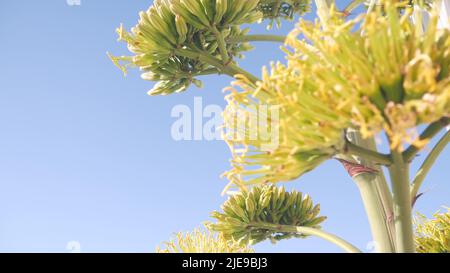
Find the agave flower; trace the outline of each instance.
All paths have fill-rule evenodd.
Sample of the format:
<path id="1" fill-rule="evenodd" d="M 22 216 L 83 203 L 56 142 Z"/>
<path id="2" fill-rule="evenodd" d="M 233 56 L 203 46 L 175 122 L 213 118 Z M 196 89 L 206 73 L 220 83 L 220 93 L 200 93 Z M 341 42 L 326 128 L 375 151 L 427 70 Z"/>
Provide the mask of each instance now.
<path id="1" fill-rule="evenodd" d="M 247 246 L 244 246 L 232 241 L 226 240 L 224 238 L 220 233 L 213 233 L 207 230 L 195 229 L 193 232 L 177 233 L 174 238 L 169 241 L 171 242 L 166 242 L 164 248 L 157 248 L 157 253 L 254 253 L 253 249 Z"/>
<path id="2" fill-rule="evenodd" d="M 325 30 L 321 30 L 315 25 L 302 21 L 290 37 L 289 44 L 297 51 L 290 56 L 291 61 L 303 57 L 307 59 L 298 61 L 298 65 L 305 67 L 300 69 L 304 73 L 310 73 L 317 78 L 317 83 L 323 85 L 322 89 L 331 92 L 328 97 L 333 98 L 338 95 L 337 86 L 356 96 L 368 98 L 371 104 L 375 105 L 384 118 L 381 125 L 391 139 L 392 148 L 401 149 L 402 140 L 411 142 L 419 146 L 423 145 L 410 130 L 421 124 L 433 122 L 450 115 L 450 79 L 449 75 L 450 55 L 450 33 L 449 29 L 437 30 L 438 13 L 433 11 L 426 33 L 422 35 L 421 25 L 411 23 L 409 11 L 401 16 L 396 11 L 395 7 L 386 1 L 383 10 L 380 8 L 364 17 L 351 21 L 337 24 Z M 360 129 L 363 136 L 371 136 L 378 130 L 371 130 L 372 126 L 367 126 L 368 122 L 363 120 L 353 120 L 353 127 Z M 302 33 L 315 47 L 311 47 L 306 41 L 299 41 L 295 37 Z M 358 25 L 362 19 L 360 31 L 355 32 L 351 29 Z M 323 71 L 325 76 L 319 77 Z"/>
<path id="3" fill-rule="evenodd" d="M 416 243 L 416 251 L 420 253 L 450 253 L 450 209 L 447 207 L 447 212 L 443 213 L 437 213 L 434 215 L 435 219 L 427 220 L 424 215 L 419 215 L 419 219 L 417 220 L 416 237 L 415 239 Z"/>
<path id="4" fill-rule="evenodd" d="M 196 77 L 211 74 L 226 74 L 230 76 L 244 72 L 235 66 L 237 58 L 243 58 L 243 53 L 252 49 L 246 38 L 249 28 L 241 29 L 240 25 L 259 22 L 263 19 L 278 20 L 282 18 L 291 18 L 296 14 L 302 14 L 307 11 L 310 4 L 309 0 L 290 0 L 286 1 L 268 0 L 155 0 L 152 6 L 145 12 L 141 11 L 139 23 L 128 32 L 121 26 L 117 29 L 119 40 L 128 43 L 128 49 L 135 55 L 116 57 L 108 54 L 112 61 L 126 74 L 127 67 L 138 67 L 143 71 L 142 78 L 146 80 L 158 82 L 149 93 L 151 95 L 165 95 L 185 91 L 192 83 L 201 88 L 202 84 Z"/>
<path id="5" fill-rule="evenodd" d="M 439 121 L 448 123 L 450 115 L 450 29 L 437 30 L 437 12 L 433 12 L 429 22 L 428 30 L 425 34 L 411 23 L 408 10 L 402 15 L 398 13 L 395 6 L 386 1 L 384 6 L 376 8 L 373 12 L 345 22 L 338 16 L 332 16 L 331 23 L 324 27 L 318 22 L 314 23 L 301 20 L 297 27 L 288 37 L 287 65 L 272 65 L 272 72 L 263 71 L 263 81 L 253 84 L 242 78 L 233 85 L 241 89 L 233 89 L 227 100 L 229 114 L 225 115 L 225 128 L 234 127 L 234 121 L 226 116 L 233 116 L 233 112 L 244 111 L 254 105 L 266 104 L 279 106 L 280 116 L 278 124 L 280 138 L 278 147 L 269 152 L 261 150 L 261 143 L 228 135 L 227 140 L 233 154 L 232 164 L 233 169 L 225 174 L 233 183 L 247 184 L 286 181 L 296 178 L 337 154 L 348 152 L 343 136 L 346 129 L 351 128 L 360 131 L 364 137 L 370 137 L 384 130 L 389 137 L 392 149 L 401 150 L 403 142 L 409 142 L 420 148 L 426 143 L 427 139 L 419 139 L 414 129 L 419 125 Z"/>
<path id="6" fill-rule="evenodd" d="M 131 66 L 138 67 L 143 71 L 142 77 L 146 80 L 157 81 L 157 85 L 148 93 L 153 95 L 185 91 L 192 82 L 200 87 L 201 83 L 196 77 L 213 73 L 227 73 L 219 69 L 221 62 L 232 62 L 234 57 L 241 57 L 241 53 L 252 48 L 246 43 L 224 43 L 225 40 L 245 35 L 248 30 L 241 30 L 239 26 L 246 23 L 252 23 L 260 19 L 262 15 L 256 9 L 259 0 L 242 1 L 238 0 L 200 0 L 196 1 L 182 0 L 155 0 L 152 6 L 145 12 L 141 11 L 139 23 L 128 33 L 123 26 L 117 29 L 119 40 L 128 43 L 128 49 L 136 55 L 118 57 L 110 56 L 113 62 L 125 72 L 127 67 Z M 212 61 L 206 62 L 199 59 L 200 55 L 212 57 Z"/>
<path id="7" fill-rule="evenodd" d="M 213 212 L 212 217 L 216 219 L 217 223 L 209 224 L 209 228 L 222 234 L 225 239 L 239 242 L 245 245 L 249 243 L 254 244 L 268 239 L 274 242 L 291 237 L 302 238 L 308 236 L 292 228 L 294 227 L 306 227 L 320 229 L 320 224 L 327 218 L 322 216 L 318 216 L 320 212 L 320 205 L 314 205 L 310 197 L 301 193 L 296 191 L 286 192 L 284 188 L 278 188 L 274 186 L 269 185 L 262 187 L 254 187 L 249 191 L 242 191 L 230 197 L 222 206 L 223 212 Z"/>

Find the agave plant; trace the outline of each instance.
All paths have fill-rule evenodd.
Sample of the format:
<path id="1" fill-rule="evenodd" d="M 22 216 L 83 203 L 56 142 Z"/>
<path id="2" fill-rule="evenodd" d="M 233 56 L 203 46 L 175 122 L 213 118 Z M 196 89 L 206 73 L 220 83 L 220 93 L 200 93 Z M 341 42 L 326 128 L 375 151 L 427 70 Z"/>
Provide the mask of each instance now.
<path id="1" fill-rule="evenodd" d="M 123 71 L 132 66 L 140 68 L 144 79 L 158 82 L 149 94 L 169 94 L 186 90 L 192 84 L 202 86 L 197 76 L 213 74 L 226 74 L 236 79 L 226 97 L 228 105 L 224 113 L 225 140 L 232 151 L 232 169 L 223 175 L 230 181 L 225 191 L 235 185 L 240 192 L 230 198 L 222 207 L 223 212 L 214 212 L 212 216 L 218 221 L 207 226 L 218 233 L 219 239 L 245 245 L 268 239 L 274 241 L 286 238 L 315 235 L 332 242 L 351 252 L 358 251 L 353 245 L 334 235 L 322 231 L 319 225 L 325 218 L 318 216 L 319 206 L 313 206 L 310 197 L 296 191 L 288 192 L 271 184 L 292 181 L 330 159 L 335 158 L 341 162 L 359 188 L 378 252 L 415 252 L 412 218 L 412 207 L 417 200 L 420 188 L 432 166 L 450 139 L 448 130 L 430 151 L 416 175 L 410 181 L 409 166 L 419 152 L 450 123 L 450 28 L 438 24 L 440 1 L 353 1 L 342 11 L 336 10 L 332 0 L 315 0 L 318 20 L 311 22 L 302 19 L 288 36 L 249 34 L 249 29 L 241 26 L 267 20 L 278 23 L 283 19 L 291 19 L 310 10 L 310 1 L 232 0 L 155 0 L 147 12 L 141 12 L 139 24 L 128 33 L 122 26 L 118 29 L 119 39 L 127 43 L 132 56 L 110 57 Z M 242 69 L 237 62 L 255 41 L 283 42 L 288 63 L 273 63 L 269 69 L 264 68 L 261 79 Z M 267 128 L 278 133 L 275 138 L 267 133 L 255 138 L 250 126 L 259 117 L 261 107 L 277 108 L 278 116 L 270 118 Z M 378 152 L 374 139 L 380 132 L 387 135 L 390 150 L 388 154 Z M 180 248 L 172 241 L 169 251 L 184 249 L 209 251 L 202 246 L 195 249 L 195 240 L 182 241 L 179 234 L 179 241 L 190 247 Z M 360 5 L 364 5 L 368 11 L 356 16 L 348 17 Z M 389 171 L 391 188 L 384 175 L 383 167 Z M 428 243 L 424 249 L 431 250 L 435 243 Z M 424 14 L 429 18 L 427 24 L 423 18 Z M 268 140 L 277 144 L 267 146 Z"/>

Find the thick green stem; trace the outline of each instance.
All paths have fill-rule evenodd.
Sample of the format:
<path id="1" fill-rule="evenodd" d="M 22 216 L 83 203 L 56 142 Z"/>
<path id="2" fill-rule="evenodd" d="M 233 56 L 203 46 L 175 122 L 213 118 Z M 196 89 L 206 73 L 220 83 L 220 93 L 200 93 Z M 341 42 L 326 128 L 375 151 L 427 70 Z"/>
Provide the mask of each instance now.
<path id="1" fill-rule="evenodd" d="M 367 149 L 364 147 L 359 146 L 349 141 L 346 144 L 346 150 L 349 154 L 359 156 L 370 161 L 377 164 L 384 165 L 388 166 L 392 164 L 392 162 L 389 155 L 386 155 L 373 150 Z"/>
<path id="2" fill-rule="evenodd" d="M 391 253 L 395 252 L 395 238 L 393 234 L 395 229 L 393 227 L 390 223 L 392 220 L 392 211 L 386 213 L 386 210 L 381 193 L 378 179 L 376 174 L 364 173 L 352 177 L 359 190 L 365 208 L 374 242 L 375 242 L 375 248 L 376 252 L 385 253 Z"/>
<path id="3" fill-rule="evenodd" d="M 412 212 L 410 191 L 409 178 L 409 164 L 405 162 L 401 153 L 396 150 L 392 150 L 391 153 L 392 159 L 394 164 L 389 168 L 391 179 L 394 203 L 394 211 L 395 219 L 394 217 L 396 232 L 396 244 L 397 252 L 404 253 L 412 253 L 415 251 L 412 218 Z"/>
<path id="4" fill-rule="evenodd" d="M 323 239 L 328 241 L 338 246 L 344 250 L 350 253 L 361 253 L 361 251 L 357 248 L 348 242 L 341 238 L 337 236 L 315 228 L 297 226 L 281 225 L 272 224 L 268 223 L 257 223 L 253 224 L 259 228 L 266 229 L 278 232 L 282 232 L 295 233 L 306 235 L 316 236 Z"/>
<path id="5" fill-rule="evenodd" d="M 273 42 L 284 43 L 287 37 L 286 36 L 276 35 L 246 35 L 244 36 L 240 36 L 228 39 L 227 42 L 230 43 L 250 42 Z"/>
<path id="6" fill-rule="evenodd" d="M 355 174 L 352 177 L 360 192 L 370 226 L 375 246 L 377 252 L 390 253 L 395 252 L 395 227 L 393 221 L 393 206 L 392 195 L 389 188 L 381 167 L 375 164 L 368 158 L 363 156 L 354 158 L 344 158 L 377 171 L 377 173 L 369 172 L 363 172 Z M 360 147 L 364 147 L 369 150 L 376 151 L 376 145 L 374 139 L 363 139 L 358 132 L 352 130 L 347 133 L 349 138 Z"/>
<path id="7" fill-rule="evenodd" d="M 221 61 L 213 57 L 206 53 L 202 53 L 193 51 L 186 49 L 177 49 L 173 52 L 177 55 L 185 57 L 192 59 L 197 59 L 214 67 L 218 69 L 222 73 L 234 77 L 238 74 L 242 74 L 249 80 L 255 84 L 260 79 L 255 76 L 234 64 L 233 63 L 223 64 L 222 65 Z"/>
<path id="8" fill-rule="evenodd" d="M 376 250 L 379 252 L 395 252 L 395 244 L 394 237 L 395 231 L 392 221 L 392 197 L 388 187 L 387 183 L 380 166 L 376 165 L 371 168 L 378 169 L 378 174 L 368 173 L 352 176 L 360 191 L 367 214 L 373 237 L 376 243 Z M 359 147 L 350 145 L 350 147 L 356 153 L 361 153 L 365 156 L 369 155 L 372 161 L 381 159 L 382 162 L 391 164 L 385 158 L 376 152 L 376 146 L 373 140 L 365 142 L 357 131 L 350 134 L 355 142 Z M 317 13 L 325 29 L 327 28 L 330 16 L 330 12 L 328 4 L 326 0 L 316 0 Z M 357 158 L 356 161 L 364 166 L 368 166 L 372 163 L 367 161 L 363 158 Z M 368 153 L 366 149 L 360 149 L 360 147 L 368 148 L 374 151 Z M 350 160 L 355 161 L 352 157 Z M 345 155 L 343 157 L 349 157 Z"/>
<path id="9" fill-rule="evenodd" d="M 411 188 L 411 199 L 414 200 L 416 198 L 420 188 L 425 178 L 434 164 L 438 157 L 445 148 L 448 143 L 449 143 L 450 139 L 450 131 L 447 131 L 443 137 L 441 138 L 428 155 L 419 169 L 412 183 Z"/>
<path id="10" fill-rule="evenodd" d="M 422 133 L 419 138 L 421 141 L 430 139 L 434 137 L 436 135 L 445 127 L 450 124 L 450 118 L 443 118 L 431 124 L 422 132 Z M 420 150 L 420 148 L 413 145 L 410 146 L 410 147 L 403 152 L 403 158 L 405 162 L 411 162 Z"/>
<path id="11" fill-rule="evenodd" d="M 226 66 L 231 69 L 232 72 L 233 70 L 233 77 L 234 77 L 238 74 L 244 75 L 247 79 L 253 83 L 260 81 L 261 80 L 249 72 L 241 68 L 234 64 L 231 63 Z"/>

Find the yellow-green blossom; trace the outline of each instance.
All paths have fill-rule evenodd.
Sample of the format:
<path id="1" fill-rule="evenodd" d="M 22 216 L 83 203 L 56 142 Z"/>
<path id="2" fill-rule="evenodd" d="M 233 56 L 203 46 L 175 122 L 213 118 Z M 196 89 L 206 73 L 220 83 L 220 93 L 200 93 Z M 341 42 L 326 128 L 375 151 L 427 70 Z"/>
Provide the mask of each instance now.
<path id="1" fill-rule="evenodd" d="M 386 1 L 382 11 L 380 7 L 366 16 L 345 22 L 338 21 L 325 30 L 316 25 L 302 21 L 290 36 L 289 43 L 296 51 L 288 57 L 299 67 L 303 74 L 318 78 L 316 82 L 329 92 L 329 99 L 339 99 L 333 89 L 338 86 L 354 96 L 365 97 L 382 113 L 384 120 L 376 126 L 367 126 L 370 122 L 362 120 L 352 121 L 354 127 L 360 129 L 362 134 L 367 137 L 378 131 L 370 128 L 384 128 L 391 140 L 392 147 L 401 149 L 402 141 L 423 145 L 415 141 L 417 136 L 410 131 L 422 123 L 429 123 L 450 115 L 450 79 L 449 75 L 450 53 L 449 29 L 437 30 L 438 15 L 433 11 L 425 35 L 409 19 L 410 14 L 407 10 L 404 15 L 399 15 L 393 5 Z M 306 40 L 299 40 L 295 37 L 301 34 L 305 36 Z M 352 30 L 362 24 L 358 31 Z"/>
<path id="2" fill-rule="evenodd" d="M 235 88 L 227 98 L 228 106 L 225 116 L 225 128 L 232 128 L 234 124 L 233 113 L 266 104 L 278 106 L 280 111 L 278 124 L 279 134 L 279 147 L 269 151 L 262 151 L 261 146 L 262 142 L 228 135 L 227 140 L 233 154 L 232 165 L 233 169 L 224 175 L 233 182 L 241 185 L 292 180 L 338 153 L 345 152 L 343 133 L 348 128 L 356 129 L 365 137 L 370 137 L 384 130 L 390 139 L 391 148 L 401 150 L 404 142 L 422 147 L 428 140 L 419 141 L 415 128 L 421 124 L 430 123 L 450 116 L 450 31 L 446 29 L 437 30 L 437 12 L 433 10 L 426 33 L 422 34 L 410 20 L 410 11 L 399 14 L 395 6 L 386 1 L 383 7 L 378 6 L 373 12 L 345 22 L 339 15 L 333 16 L 325 29 L 318 21 L 314 23 L 302 20 L 287 38 L 287 65 L 273 64 L 271 72 L 263 71 L 263 81 L 253 84 L 242 78 L 234 84 Z M 248 133 L 244 127 L 240 135 Z"/>
<path id="3" fill-rule="evenodd" d="M 164 248 L 157 248 L 157 253 L 252 253 L 255 251 L 251 248 L 226 239 L 219 233 L 213 233 L 207 230 L 195 229 L 195 231 L 183 233 L 181 232 L 176 234 L 175 237 L 168 242 L 164 243 Z"/>
<path id="4" fill-rule="evenodd" d="M 231 94 L 226 97 L 228 104 L 224 116 L 225 125 L 227 132 L 224 138 L 229 145 L 233 155 L 231 162 L 233 169 L 224 174 L 231 183 L 249 185 L 293 180 L 302 174 L 309 171 L 342 149 L 344 144 L 343 130 L 349 127 L 349 114 L 339 114 L 336 110 L 345 105 L 337 105 L 335 100 L 329 105 L 323 104 L 312 92 L 316 90 L 303 78 L 296 75 L 296 71 L 280 64 L 272 66 L 272 75 L 265 71 L 263 77 L 263 81 L 255 85 L 244 80 L 236 82 L 234 86 L 239 86 L 243 91 L 232 89 Z M 268 150 L 262 150 L 263 145 L 268 144 L 266 139 L 259 135 L 255 138 L 249 138 L 250 130 L 256 130 L 250 123 L 245 127 L 236 127 L 236 113 L 248 113 L 252 105 L 257 109 L 265 105 L 277 105 L 279 110 L 279 118 L 270 120 L 273 125 L 270 129 L 276 131 L 278 138 L 273 148 Z"/>
<path id="5" fill-rule="evenodd" d="M 419 219 L 417 221 L 416 235 L 415 239 L 416 243 L 416 251 L 420 253 L 450 253 L 450 209 L 447 209 L 447 212 L 441 213 L 437 213 L 434 215 L 434 219 L 426 219 L 426 217 L 422 215 L 419 215 Z"/>

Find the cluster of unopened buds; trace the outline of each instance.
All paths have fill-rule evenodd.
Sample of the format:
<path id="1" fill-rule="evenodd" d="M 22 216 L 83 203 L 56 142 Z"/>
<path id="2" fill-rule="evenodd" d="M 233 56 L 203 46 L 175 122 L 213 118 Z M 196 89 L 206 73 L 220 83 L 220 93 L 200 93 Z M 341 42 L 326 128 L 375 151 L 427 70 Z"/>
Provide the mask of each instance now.
<path id="1" fill-rule="evenodd" d="M 146 11 L 141 11 L 139 23 L 128 33 L 122 25 L 117 31 L 119 35 L 119 40 L 127 43 L 130 51 L 136 55 L 117 57 L 110 55 L 111 60 L 125 72 L 128 66 L 138 67 L 143 71 L 142 79 L 158 82 L 149 92 L 150 95 L 165 95 L 186 90 L 192 83 L 201 88 L 201 81 L 195 77 L 212 74 L 228 74 L 232 76 L 237 72 L 227 67 L 234 63 L 236 58 L 241 58 L 243 52 L 253 49 L 245 39 L 248 29 L 241 29 L 241 25 L 262 21 L 265 17 L 273 19 L 283 16 L 280 12 L 290 7 L 289 14 L 306 12 L 305 1 L 287 1 L 282 3 L 278 1 L 243 0 L 201 0 L 197 1 L 185 0 L 155 0 L 152 6 Z"/>
<path id="2" fill-rule="evenodd" d="M 286 192 L 284 188 L 267 185 L 268 186 L 254 187 L 248 191 L 243 191 L 230 197 L 222 206 L 222 212 L 213 212 L 212 215 L 218 222 L 209 225 L 209 229 L 222 233 L 225 239 L 239 242 L 244 245 L 257 243 L 268 239 L 274 242 L 284 239 L 293 237 L 302 238 L 306 237 L 306 235 L 296 231 L 294 227 L 307 227 L 320 229 L 320 224 L 327 218 L 323 216 L 319 216 L 320 210 L 320 205 L 313 205 L 312 199 L 308 196 L 296 191 Z"/>

